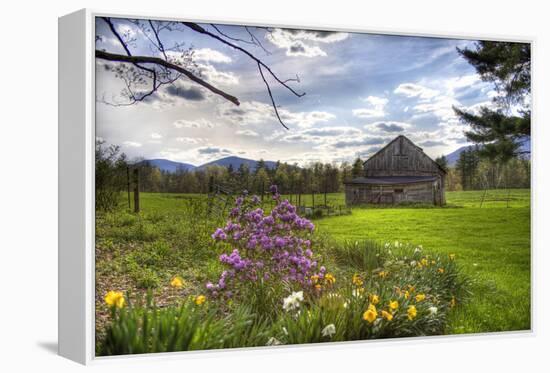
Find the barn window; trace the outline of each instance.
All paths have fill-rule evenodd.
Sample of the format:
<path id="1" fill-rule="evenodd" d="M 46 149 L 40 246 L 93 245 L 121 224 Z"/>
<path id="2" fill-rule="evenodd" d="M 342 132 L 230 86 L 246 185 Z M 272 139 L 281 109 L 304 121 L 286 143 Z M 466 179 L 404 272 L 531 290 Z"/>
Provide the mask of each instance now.
<path id="1" fill-rule="evenodd" d="M 394 193 L 403 193 L 404 190 L 401 188 L 399 189 L 394 189 Z"/>

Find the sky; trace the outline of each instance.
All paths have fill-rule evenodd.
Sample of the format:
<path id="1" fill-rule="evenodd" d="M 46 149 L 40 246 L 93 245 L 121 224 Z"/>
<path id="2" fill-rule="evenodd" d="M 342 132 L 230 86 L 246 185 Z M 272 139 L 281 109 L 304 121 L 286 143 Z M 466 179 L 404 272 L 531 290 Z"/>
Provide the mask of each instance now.
<path id="1" fill-rule="evenodd" d="M 256 63 L 246 55 L 212 38 L 182 26 L 163 29 L 159 35 L 166 49 L 177 44 L 183 49 L 192 48 L 194 68 L 206 82 L 240 99 L 237 106 L 184 77 L 162 88 L 146 100 L 132 105 L 124 105 L 128 100 L 122 94 L 123 82 L 103 60 L 96 60 L 96 136 L 109 144 L 119 145 L 130 158 L 161 158 L 198 165 L 231 155 L 252 159 L 277 160 L 304 165 L 316 161 L 336 163 L 351 162 L 358 156 L 365 159 L 400 134 L 407 136 L 433 158 L 449 153 L 468 143 L 463 133 L 468 128 L 459 122 L 451 108 L 455 106 L 475 112 L 481 105 L 490 105 L 496 93 L 490 83 L 482 82 L 474 69 L 457 52 L 456 47 L 473 46 L 474 41 L 468 40 L 302 30 L 249 28 L 264 48 L 244 42 L 235 42 L 262 60 L 282 79 L 299 78 L 299 82 L 292 81 L 288 83 L 295 91 L 307 93 L 299 98 L 266 75 L 282 118 L 289 129 L 284 129 L 278 121 Z M 132 55 L 160 56 L 160 52 L 151 47 L 150 34 L 125 19 L 113 19 L 114 27 L 128 42 Z M 96 19 L 96 48 L 113 53 L 125 53 L 103 19 Z M 248 41 L 251 37 L 243 26 L 216 25 L 217 29 L 229 37 Z M 212 25 L 202 24 L 208 31 L 218 33 Z M 180 58 L 181 53 L 173 51 L 169 58 Z"/>

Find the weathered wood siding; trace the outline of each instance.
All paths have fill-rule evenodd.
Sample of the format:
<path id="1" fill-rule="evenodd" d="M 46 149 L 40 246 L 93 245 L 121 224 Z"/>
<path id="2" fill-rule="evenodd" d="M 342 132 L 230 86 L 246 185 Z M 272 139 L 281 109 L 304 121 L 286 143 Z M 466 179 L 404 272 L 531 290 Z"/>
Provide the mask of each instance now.
<path id="1" fill-rule="evenodd" d="M 438 205 L 446 204 L 445 195 L 445 172 L 415 144 L 404 136 L 398 136 L 364 163 L 365 177 L 370 178 L 394 176 L 435 176 L 438 180 L 408 184 L 375 185 L 357 184 L 346 184 L 346 201 L 347 205 L 368 203 L 395 204 L 406 202 L 413 202 L 432 203 Z"/>
<path id="2" fill-rule="evenodd" d="M 365 177 L 388 176 L 418 176 L 439 175 L 441 171 L 431 158 L 430 158 L 418 147 L 404 136 L 399 136 L 380 151 L 374 155 L 364 163 Z"/>
<path id="3" fill-rule="evenodd" d="M 377 185 L 346 184 L 345 190 L 346 204 L 350 205 L 363 204 L 397 204 L 405 202 L 414 202 L 439 204 L 437 199 L 439 194 L 436 188 L 436 182 L 430 182 L 410 184 L 399 184 L 376 186 Z"/>

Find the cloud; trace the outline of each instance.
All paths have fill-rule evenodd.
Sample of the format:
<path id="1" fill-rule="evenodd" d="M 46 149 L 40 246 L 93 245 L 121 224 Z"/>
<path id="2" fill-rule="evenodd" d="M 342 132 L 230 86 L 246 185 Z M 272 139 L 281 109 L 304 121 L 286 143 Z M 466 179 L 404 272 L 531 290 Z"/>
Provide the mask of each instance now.
<path id="1" fill-rule="evenodd" d="M 286 49 L 286 56 L 297 56 L 308 57 L 327 56 L 327 53 L 316 44 L 334 43 L 344 40 L 349 37 L 348 33 L 290 29 L 275 29 L 266 34 L 266 39 L 279 48 Z"/>
<path id="2" fill-rule="evenodd" d="M 232 59 L 228 56 L 218 51 L 208 48 L 201 48 L 193 51 L 193 61 L 196 65 L 196 70 L 198 70 L 198 74 L 208 82 L 217 85 L 235 85 L 239 83 L 239 78 L 232 72 L 226 72 L 220 71 L 211 63 L 221 63 L 226 64 L 232 62 Z M 187 57 L 183 52 L 167 51 L 166 53 L 170 62 L 184 66 L 185 66 L 189 63 L 184 59 Z"/>
<path id="3" fill-rule="evenodd" d="M 168 86 L 165 90 L 168 95 L 177 97 L 192 101 L 201 101 L 207 99 L 203 92 L 201 88 L 191 86 L 189 88 L 179 85 L 180 86 L 173 84 Z"/>
<path id="4" fill-rule="evenodd" d="M 142 144 L 137 142 L 131 141 L 124 141 L 123 144 L 124 146 L 138 148 L 138 147 L 142 147 Z"/>
<path id="5" fill-rule="evenodd" d="M 324 136 L 330 137 L 346 135 L 361 135 L 362 131 L 358 129 L 351 127 L 325 127 L 323 128 L 318 128 L 303 130 L 302 134 L 313 136 L 326 137 Z"/>
<path id="6" fill-rule="evenodd" d="M 365 136 L 365 137 L 357 139 L 340 140 L 331 145 L 334 147 L 339 148 L 356 147 L 370 145 L 378 145 L 386 143 L 388 140 L 382 137 L 375 137 Z"/>
<path id="7" fill-rule="evenodd" d="M 428 147 L 445 146 L 448 144 L 444 141 L 430 140 L 425 140 L 427 141 L 420 142 L 419 145 L 421 146 Z"/>
<path id="8" fill-rule="evenodd" d="M 413 107 L 414 111 L 418 113 L 426 113 L 434 115 L 443 121 L 450 121 L 457 118 L 452 107 L 455 106 L 460 106 L 460 104 L 457 100 L 452 97 L 448 96 L 439 96 L 429 102 L 419 104 Z"/>
<path id="9" fill-rule="evenodd" d="M 289 142 L 299 142 L 310 141 L 312 138 L 308 136 L 301 134 L 292 134 L 294 135 L 289 135 L 284 137 L 283 140 Z"/>
<path id="10" fill-rule="evenodd" d="M 163 136 L 161 134 L 157 133 L 151 133 L 151 138 L 157 140 L 162 138 Z"/>
<path id="11" fill-rule="evenodd" d="M 300 112 L 292 112 L 284 110 L 279 112 L 284 122 L 290 124 L 294 124 L 302 128 L 307 128 L 312 126 L 320 122 L 326 122 L 336 117 L 332 114 L 327 112 L 322 111 Z"/>
<path id="12" fill-rule="evenodd" d="M 210 146 L 208 147 L 202 147 L 197 149 L 198 153 L 203 155 L 220 154 L 229 154 L 232 152 L 228 149 Z"/>
<path id="13" fill-rule="evenodd" d="M 403 83 L 398 86 L 394 91 L 394 93 L 399 95 L 403 95 L 407 97 L 417 97 L 426 100 L 434 97 L 438 95 L 439 91 L 428 88 L 421 85 L 416 84 L 412 83 Z"/>
<path id="14" fill-rule="evenodd" d="M 255 101 L 248 101 L 242 103 L 239 107 L 226 103 L 219 107 L 217 115 L 221 118 L 228 120 L 233 123 L 245 126 L 245 125 L 258 124 L 269 122 L 277 123 L 277 121 L 273 107 L 271 105 Z M 317 123 L 325 122 L 336 117 L 333 114 L 322 111 L 298 112 L 292 112 L 282 107 L 279 111 L 280 116 L 285 123 L 303 128 L 310 127 Z"/>
<path id="15" fill-rule="evenodd" d="M 251 130 L 239 130 L 235 132 L 238 135 L 250 137 L 257 137 L 260 135 L 256 132 Z"/>
<path id="16" fill-rule="evenodd" d="M 180 120 L 177 120 L 173 123 L 174 127 L 179 129 L 184 128 L 213 128 L 214 124 L 209 121 L 204 119 L 192 120 L 178 119 Z"/>
<path id="17" fill-rule="evenodd" d="M 356 109 L 352 110 L 353 115 L 360 118 L 382 117 L 386 115 L 384 109 L 388 102 L 388 99 L 380 97 L 373 96 L 369 96 L 361 100 L 368 104 L 368 107 Z"/>
<path id="18" fill-rule="evenodd" d="M 189 137 L 177 137 L 175 141 L 187 144 L 197 144 L 202 141 L 202 139 Z"/>
<path id="19" fill-rule="evenodd" d="M 200 73 L 205 79 L 209 83 L 220 85 L 236 85 L 239 83 L 239 79 L 234 73 L 230 72 L 226 72 L 218 71 L 213 65 L 209 64 L 199 64 L 198 68 Z"/>
<path id="20" fill-rule="evenodd" d="M 365 125 L 364 128 L 367 129 L 373 129 L 376 131 L 386 132 L 389 133 L 402 132 L 411 127 L 411 125 L 407 123 L 401 122 L 391 121 L 386 122 L 377 122 Z"/>
<path id="21" fill-rule="evenodd" d="M 229 63 L 233 60 L 228 56 L 216 50 L 208 48 L 202 48 L 200 49 L 195 49 L 193 52 L 193 57 L 195 61 L 209 62 L 216 63 Z"/>

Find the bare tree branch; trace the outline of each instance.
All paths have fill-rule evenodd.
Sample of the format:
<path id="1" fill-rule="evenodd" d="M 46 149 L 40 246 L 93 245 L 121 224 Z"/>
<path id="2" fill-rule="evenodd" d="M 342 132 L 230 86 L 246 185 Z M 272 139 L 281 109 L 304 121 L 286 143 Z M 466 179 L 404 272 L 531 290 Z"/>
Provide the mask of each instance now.
<path id="1" fill-rule="evenodd" d="M 159 57 L 141 56 L 132 56 L 117 54 L 96 50 L 95 54 L 96 58 L 117 62 L 124 62 L 133 64 L 138 63 L 145 63 L 154 64 L 173 70 L 182 74 L 192 81 L 204 87 L 214 93 L 230 101 L 236 105 L 240 105 L 239 99 L 213 86 L 207 82 L 199 78 L 186 69 L 178 65 L 166 61 Z"/>
<path id="2" fill-rule="evenodd" d="M 168 60 L 167 56 L 165 52 L 164 46 L 159 37 L 157 30 L 155 30 L 155 28 L 151 20 L 148 20 L 149 23 L 151 27 L 151 29 L 156 39 L 158 44 L 158 48 L 161 52 L 163 55 L 165 60 Z"/>
<path id="3" fill-rule="evenodd" d="M 266 54 L 270 55 L 272 53 L 266 49 L 258 38 L 252 33 L 248 27 L 249 26 L 245 26 L 245 29 L 250 36 L 252 41 L 263 49 Z"/>
<path id="4" fill-rule="evenodd" d="M 238 38 L 232 37 L 221 31 L 216 25 L 212 24 L 209 25 L 216 30 L 219 34 L 226 38 L 234 41 L 246 43 L 247 44 L 255 45 L 257 44 L 253 41 L 249 41 Z"/>
<path id="5" fill-rule="evenodd" d="M 141 31 L 150 43 L 152 56 L 135 56 L 130 52 L 128 35 L 121 36 L 110 18 L 102 17 L 124 50 L 127 55 L 96 50 L 96 58 L 109 61 L 126 63 L 135 66 L 138 70 L 137 72 L 124 64 L 116 68 L 115 72 L 123 81 L 126 87 L 122 93 L 130 99 L 129 103 L 115 103 L 114 106 L 126 106 L 141 101 L 152 95 L 163 85 L 173 83 L 183 76 L 237 105 L 241 104 L 237 98 L 208 83 L 200 77 L 200 71 L 194 72 L 188 69 L 190 65 L 201 67 L 192 61 L 192 50 L 181 51 L 182 44 L 177 43 L 171 48 L 165 48 L 160 35 L 161 30 L 175 30 L 179 25 L 210 37 L 243 53 L 253 60 L 257 65 L 261 77 L 266 87 L 277 118 L 283 128 L 288 129 L 281 117 L 269 83 L 263 71 L 268 72 L 274 80 L 288 90 L 297 97 L 303 97 L 306 92 L 298 92 L 287 84 L 291 82 L 300 82 L 299 77 L 284 80 L 278 77 L 267 64 L 245 49 L 229 41 L 239 42 L 257 46 L 261 48 L 268 54 L 270 53 L 252 31 L 247 26 L 243 26 L 251 39 L 246 40 L 228 35 L 215 25 L 210 24 L 219 35 L 214 34 L 196 23 L 188 22 L 176 22 L 168 24 L 155 23 L 150 20 L 141 22 L 137 20 L 131 20 Z M 145 84 L 147 79 L 152 79 L 152 87 L 146 91 L 135 91 L 137 86 Z M 178 50 L 182 52 L 182 60 L 169 58 L 167 51 Z M 272 32 L 267 28 L 256 27 L 267 31 Z M 161 56 L 157 57 L 157 49 Z"/>
<path id="6" fill-rule="evenodd" d="M 265 78 L 265 77 L 262 70 L 262 66 L 259 62 L 257 65 L 261 76 L 265 84 L 272 103 L 272 105 L 275 111 L 275 113 L 280 123 L 284 128 L 288 130 L 289 128 L 285 125 L 280 116 L 276 105 L 269 85 Z"/>
<path id="7" fill-rule="evenodd" d="M 190 22 L 181 22 L 186 26 L 199 33 L 207 35 L 229 46 L 242 52 L 266 69 L 274 79 L 291 92 L 298 97 L 303 97 L 305 94 L 305 92 L 299 93 L 296 91 L 282 80 L 262 61 L 256 57 L 251 53 L 245 49 L 226 40 L 206 30 L 198 24 Z"/>

